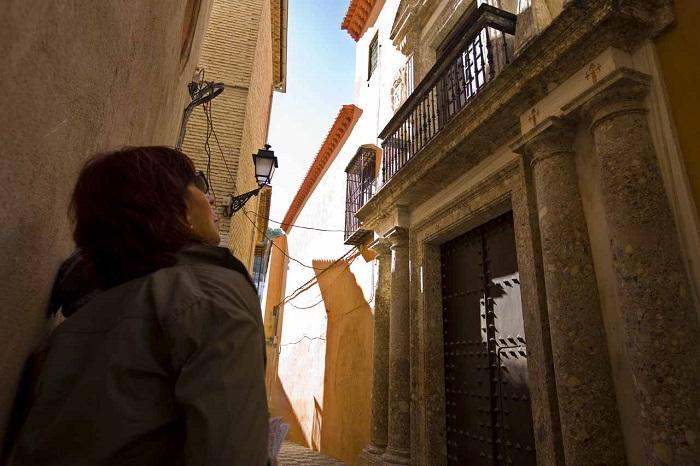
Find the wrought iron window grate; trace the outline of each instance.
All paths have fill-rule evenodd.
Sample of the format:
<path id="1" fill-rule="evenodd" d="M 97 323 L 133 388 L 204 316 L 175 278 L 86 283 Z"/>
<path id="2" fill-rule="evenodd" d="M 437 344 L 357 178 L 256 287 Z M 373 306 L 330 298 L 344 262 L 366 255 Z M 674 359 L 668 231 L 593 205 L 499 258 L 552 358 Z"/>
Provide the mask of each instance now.
<path id="1" fill-rule="evenodd" d="M 361 229 L 359 222 L 355 215 L 358 210 L 374 195 L 376 184 L 376 149 L 373 147 L 361 146 L 358 150 L 346 169 L 347 178 L 346 193 L 345 238 L 345 244 L 361 244 L 370 232 Z"/>

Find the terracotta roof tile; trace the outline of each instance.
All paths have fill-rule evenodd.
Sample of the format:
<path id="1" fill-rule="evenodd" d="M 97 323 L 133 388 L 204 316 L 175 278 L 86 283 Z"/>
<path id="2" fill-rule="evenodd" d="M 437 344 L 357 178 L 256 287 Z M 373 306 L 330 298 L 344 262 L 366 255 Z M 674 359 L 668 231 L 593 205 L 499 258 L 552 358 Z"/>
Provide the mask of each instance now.
<path id="1" fill-rule="evenodd" d="M 322 176 L 333 161 L 362 113 L 362 110 L 354 105 L 344 105 L 338 114 L 323 143 L 311 165 L 284 218 L 281 227 L 288 234 L 293 224 Z"/>
<path id="2" fill-rule="evenodd" d="M 345 16 L 341 25 L 341 29 L 346 30 L 351 37 L 356 41 L 358 41 L 365 29 L 367 21 L 376 2 L 376 0 L 351 0 L 351 1 Z"/>

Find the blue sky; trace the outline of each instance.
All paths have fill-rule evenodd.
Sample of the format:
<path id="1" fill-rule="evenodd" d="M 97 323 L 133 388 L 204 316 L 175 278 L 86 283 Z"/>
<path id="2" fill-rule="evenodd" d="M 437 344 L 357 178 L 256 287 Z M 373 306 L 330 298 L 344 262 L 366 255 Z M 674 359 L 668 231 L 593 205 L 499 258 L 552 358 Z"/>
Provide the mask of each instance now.
<path id="1" fill-rule="evenodd" d="M 353 103 L 355 42 L 340 26 L 350 0 L 289 0 L 287 67 L 287 93 L 275 93 L 273 98 L 271 122 L 268 140 L 280 162 L 272 182 L 273 190 L 271 218 L 281 221 L 302 180 L 342 105 Z M 279 226 L 271 222 L 270 228 Z"/>

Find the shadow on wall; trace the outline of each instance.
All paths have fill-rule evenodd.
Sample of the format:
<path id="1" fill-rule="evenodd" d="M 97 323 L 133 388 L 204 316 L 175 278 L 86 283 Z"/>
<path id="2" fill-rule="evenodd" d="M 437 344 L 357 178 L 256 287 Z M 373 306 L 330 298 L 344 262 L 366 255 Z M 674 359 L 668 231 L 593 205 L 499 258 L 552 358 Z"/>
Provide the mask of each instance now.
<path id="1" fill-rule="evenodd" d="M 320 452 L 321 444 L 322 421 L 323 419 L 323 410 L 316 397 L 314 397 L 314 414 L 311 439 L 312 445 L 312 449 Z"/>
<path id="2" fill-rule="evenodd" d="M 271 417 L 281 416 L 285 423 L 289 424 L 289 430 L 286 439 L 308 448 L 309 446 L 303 433 L 300 423 L 291 403 L 278 376 L 277 376 L 273 385 L 272 392 Z"/>
<path id="3" fill-rule="evenodd" d="M 347 262 L 335 263 L 315 260 L 312 265 L 323 272 L 317 271 L 317 278 L 328 316 L 326 345 L 323 409 L 324 418 L 321 427 L 321 451 L 350 464 L 357 464 L 358 456 L 369 441 L 370 427 L 370 406 L 372 374 L 373 322 L 371 309 Z"/>

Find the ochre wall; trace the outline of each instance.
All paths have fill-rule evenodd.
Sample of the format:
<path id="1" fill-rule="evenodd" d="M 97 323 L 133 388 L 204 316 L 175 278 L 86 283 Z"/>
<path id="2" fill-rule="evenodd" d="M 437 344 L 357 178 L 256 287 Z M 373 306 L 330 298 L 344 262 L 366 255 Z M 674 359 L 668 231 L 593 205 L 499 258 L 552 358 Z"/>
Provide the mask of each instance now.
<path id="1" fill-rule="evenodd" d="M 252 154 L 257 152 L 267 141 L 267 137 L 271 106 L 273 77 L 272 60 L 272 44 L 270 0 L 264 0 L 262 4 L 262 10 L 257 39 L 257 45 L 252 66 L 246 106 L 246 114 L 241 141 L 238 177 L 236 186 L 239 194 L 255 189 L 257 185 Z M 242 259 L 245 263 L 252 264 L 257 230 L 255 224 L 259 198 L 255 196 L 232 220 L 232 232 L 230 236 L 229 245 L 236 255 Z M 256 212 L 245 215 L 245 211 Z"/>
<path id="2" fill-rule="evenodd" d="M 4 2 L 0 16 L 0 54 L 3 58 L 3 85 L 0 94 L 0 139 L 2 143 L 0 197 L 0 368 L 0 439 L 4 436 L 21 369 L 43 330 L 50 287 L 59 263 L 73 248 L 66 213 L 69 198 L 78 172 L 87 157 L 92 153 L 126 145 L 175 144 L 186 96 L 186 88 L 196 64 L 210 7 L 210 0 L 202 0 L 190 54 L 181 59 L 186 0 L 153 0 L 134 2 L 98 2 L 83 0 L 56 2 L 41 0 L 10 0 Z"/>
<path id="3" fill-rule="evenodd" d="M 323 407 L 323 422 L 321 430 L 321 451 L 346 463 L 353 465 L 358 464 L 358 456 L 369 443 L 371 408 L 372 374 L 373 350 L 373 319 L 372 312 L 352 272 L 345 262 L 340 262 L 325 272 L 317 275 L 324 303 L 328 316 L 326 338 L 325 369 Z M 321 269 L 324 265 L 323 261 L 314 261 L 313 266 Z"/>
<path id="4" fill-rule="evenodd" d="M 256 187 L 253 164 L 251 155 L 266 142 L 272 87 L 272 40 L 270 0 L 252 0 L 243 2 L 234 0 L 214 0 L 211 15 L 203 44 L 199 66 L 205 70 L 205 80 L 223 82 L 227 88 L 212 103 L 212 118 L 217 137 L 223 151 L 223 157 L 214 137 L 210 135 L 211 163 L 210 180 L 216 194 L 222 245 L 229 246 L 235 255 L 251 269 L 254 244 L 254 226 L 240 210 L 230 221 L 223 215 L 222 208 L 228 195 L 246 192 Z M 198 107 L 192 115 L 183 149 L 195 159 L 197 169 L 206 170 L 207 158 L 204 148 L 207 130 L 206 121 L 202 107 Z M 257 198 L 252 198 L 243 209 L 257 211 Z"/>
<path id="5" fill-rule="evenodd" d="M 700 81 L 700 37 L 697 30 L 700 23 L 700 3 L 696 0 L 675 0 L 676 22 L 655 41 L 674 120 L 678 135 L 695 201 L 696 208 L 700 207 L 700 138 L 698 138 L 698 124 L 700 104 L 700 90 L 697 85 Z"/>

